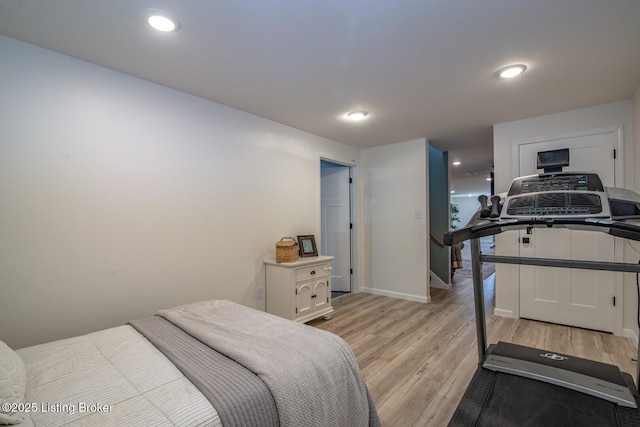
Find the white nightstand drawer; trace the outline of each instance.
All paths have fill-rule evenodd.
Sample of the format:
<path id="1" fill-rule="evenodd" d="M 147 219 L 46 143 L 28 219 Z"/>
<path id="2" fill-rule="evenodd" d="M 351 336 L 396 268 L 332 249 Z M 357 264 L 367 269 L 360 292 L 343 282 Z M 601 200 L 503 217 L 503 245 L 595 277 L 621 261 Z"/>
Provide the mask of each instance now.
<path id="1" fill-rule="evenodd" d="M 319 277 L 328 276 L 327 264 L 323 264 L 309 267 L 301 268 L 296 269 L 296 282 L 302 281 Z"/>

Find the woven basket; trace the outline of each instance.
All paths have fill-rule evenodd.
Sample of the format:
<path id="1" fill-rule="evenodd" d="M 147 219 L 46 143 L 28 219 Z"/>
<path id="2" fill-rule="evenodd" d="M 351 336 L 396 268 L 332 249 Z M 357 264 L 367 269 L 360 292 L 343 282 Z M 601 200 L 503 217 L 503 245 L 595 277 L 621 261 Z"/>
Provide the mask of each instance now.
<path id="1" fill-rule="evenodd" d="M 280 241 L 276 242 L 276 263 L 287 262 L 293 262 L 298 260 L 298 255 L 299 251 L 298 245 L 295 239 L 291 237 L 283 237 Z"/>

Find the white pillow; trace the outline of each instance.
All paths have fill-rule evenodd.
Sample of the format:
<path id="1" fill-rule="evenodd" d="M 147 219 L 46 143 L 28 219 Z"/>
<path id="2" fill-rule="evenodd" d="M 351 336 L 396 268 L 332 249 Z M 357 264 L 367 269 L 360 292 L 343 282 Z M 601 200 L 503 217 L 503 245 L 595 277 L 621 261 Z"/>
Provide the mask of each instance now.
<path id="1" fill-rule="evenodd" d="M 25 403 L 26 379 L 26 368 L 21 358 L 9 347 L 4 342 L 0 341 L 0 424 L 19 424 L 25 419 L 25 413 L 21 412 L 5 411 L 7 404 L 16 404 Z"/>

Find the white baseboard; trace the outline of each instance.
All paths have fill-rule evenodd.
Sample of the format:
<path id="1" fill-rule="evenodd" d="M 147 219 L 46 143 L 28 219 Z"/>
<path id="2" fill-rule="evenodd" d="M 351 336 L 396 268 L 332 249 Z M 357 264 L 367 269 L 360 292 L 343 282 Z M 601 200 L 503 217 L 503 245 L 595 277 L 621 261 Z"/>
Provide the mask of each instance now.
<path id="1" fill-rule="evenodd" d="M 378 289 L 361 287 L 360 290 L 361 292 L 370 293 L 376 295 L 384 296 L 401 299 L 419 302 L 427 303 L 431 301 L 430 295 L 426 297 L 417 295 L 407 294 L 396 292 Z"/>
<path id="2" fill-rule="evenodd" d="M 493 313 L 495 316 L 511 318 L 517 318 L 517 317 L 512 310 L 507 310 L 494 308 Z"/>
<path id="3" fill-rule="evenodd" d="M 638 345 L 638 341 L 639 339 L 634 330 L 630 329 L 624 328 L 622 332 L 623 337 L 625 337 L 629 338 L 633 341 L 636 346 Z"/>
<path id="4" fill-rule="evenodd" d="M 430 272 L 430 286 L 434 288 L 445 289 L 451 289 L 451 284 L 445 282 L 438 276 L 431 271 Z"/>

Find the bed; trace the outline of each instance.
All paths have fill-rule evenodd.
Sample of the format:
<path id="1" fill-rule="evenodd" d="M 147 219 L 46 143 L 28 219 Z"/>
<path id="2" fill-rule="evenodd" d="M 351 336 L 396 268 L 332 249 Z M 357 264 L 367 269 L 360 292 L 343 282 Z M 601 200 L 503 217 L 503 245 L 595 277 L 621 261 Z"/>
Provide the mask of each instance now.
<path id="1" fill-rule="evenodd" d="M 186 426 L 379 426 L 380 422 L 352 351 L 342 339 L 331 333 L 287 320 L 225 300 L 213 300 L 184 305 L 160 311 L 153 316 L 133 321 L 128 324 L 80 336 L 25 348 L 14 351 L 0 340 L 0 424 L 17 424 L 21 426 Z"/>

